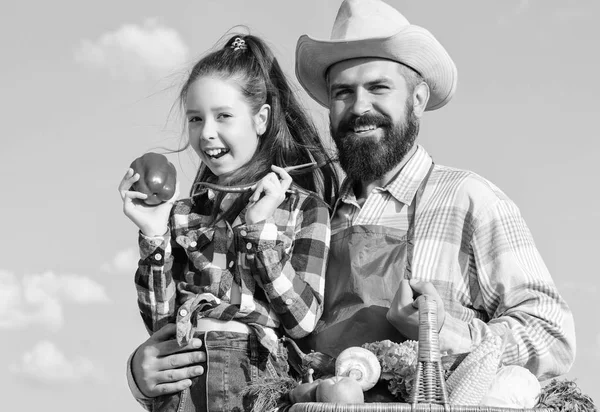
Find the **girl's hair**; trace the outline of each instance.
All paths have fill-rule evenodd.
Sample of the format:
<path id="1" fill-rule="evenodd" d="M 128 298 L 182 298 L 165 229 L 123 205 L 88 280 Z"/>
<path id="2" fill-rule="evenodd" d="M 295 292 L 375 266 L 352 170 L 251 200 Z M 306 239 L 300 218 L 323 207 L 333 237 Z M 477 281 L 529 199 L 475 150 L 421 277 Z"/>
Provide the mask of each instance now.
<path id="1" fill-rule="evenodd" d="M 270 165 L 283 167 L 315 161 L 319 167 L 308 172 L 293 176 L 295 184 L 304 189 L 316 193 L 332 206 L 338 192 L 338 177 L 332 158 L 320 139 L 316 128 L 295 97 L 291 88 L 272 51 L 260 38 L 252 35 L 234 35 L 225 43 L 224 47 L 209 54 L 199 60 L 194 66 L 180 93 L 180 102 L 184 107 L 189 88 L 195 80 L 203 76 L 210 76 L 233 81 L 237 84 L 253 113 L 257 113 L 264 103 L 270 105 L 271 109 L 265 133 L 260 136 L 257 149 L 250 161 L 245 165 L 221 178 L 221 184 L 233 185 L 248 183 L 259 180 L 271 171 Z M 220 217 L 230 222 L 239 214 L 250 197 L 251 192 L 239 197 L 235 203 Z M 216 181 L 216 177 L 205 164 L 201 164 L 196 175 L 192 188 L 193 192 L 197 182 Z M 220 192 L 216 197 L 213 212 L 213 219 L 217 217 L 224 194 Z M 245 47 L 236 47 L 242 39 Z"/>

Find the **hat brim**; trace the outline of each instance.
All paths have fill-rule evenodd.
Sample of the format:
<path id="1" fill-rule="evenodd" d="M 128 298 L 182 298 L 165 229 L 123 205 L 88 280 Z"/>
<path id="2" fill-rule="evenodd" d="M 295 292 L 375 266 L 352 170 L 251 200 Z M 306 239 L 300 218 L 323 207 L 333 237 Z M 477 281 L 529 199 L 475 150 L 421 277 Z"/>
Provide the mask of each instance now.
<path id="1" fill-rule="evenodd" d="M 380 38 L 372 38 L 357 40 L 320 40 L 304 35 L 299 38 L 296 49 L 296 75 L 300 83 L 311 97 L 326 108 L 329 100 L 326 79 L 326 72 L 333 64 L 346 60 L 358 58 L 381 58 L 396 61 L 412 68 L 418 72 L 429 86 L 430 90 L 430 98 L 427 105 L 426 110 L 434 110 L 440 108 L 450 101 L 456 89 L 457 81 L 457 70 L 454 63 L 444 48 L 430 32 L 416 25 L 410 25 L 392 36 Z"/>

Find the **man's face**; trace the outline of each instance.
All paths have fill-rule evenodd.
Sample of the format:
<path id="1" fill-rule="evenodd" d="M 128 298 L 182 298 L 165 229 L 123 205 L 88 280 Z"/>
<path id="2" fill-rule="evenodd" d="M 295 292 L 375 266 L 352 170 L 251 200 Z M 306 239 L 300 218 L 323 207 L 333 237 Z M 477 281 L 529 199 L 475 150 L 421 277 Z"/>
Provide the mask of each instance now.
<path id="1" fill-rule="evenodd" d="M 370 181 L 378 179 L 391 170 L 403 159 L 413 145 L 419 128 L 418 118 L 413 114 L 413 99 L 412 94 L 402 73 L 400 64 L 392 61 L 372 58 L 347 60 L 336 64 L 330 68 L 328 77 L 330 106 L 330 124 L 331 134 L 337 146 L 341 167 L 351 179 L 359 181 Z"/>

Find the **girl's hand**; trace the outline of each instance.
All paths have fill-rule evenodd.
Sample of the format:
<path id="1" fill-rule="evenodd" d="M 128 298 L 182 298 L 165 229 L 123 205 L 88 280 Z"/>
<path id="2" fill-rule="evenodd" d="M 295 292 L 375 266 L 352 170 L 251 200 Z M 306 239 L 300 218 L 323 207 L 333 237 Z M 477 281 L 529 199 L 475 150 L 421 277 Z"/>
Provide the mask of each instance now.
<path id="1" fill-rule="evenodd" d="M 119 190 L 123 203 L 123 212 L 140 230 L 145 235 L 151 237 L 164 235 L 167 231 L 170 212 L 173 205 L 179 194 L 179 185 L 177 184 L 173 197 L 166 202 L 155 206 L 148 206 L 143 200 L 147 198 L 146 194 L 130 190 L 133 184 L 139 180 L 140 176 L 138 173 L 134 173 L 133 169 L 129 168 L 119 185 Z"/>
<path id="2" fill-rule="evenodd" d="M 262 180 L 258 182 L 255 190 L 253 194 L 250 198 L 245 217 L 246 224 L 250 225 L 266 219 L 272 215 L 276 209 L 285 199 L 285 195 L 292 182 L 291 176 L 282 168 L 273 165 L 271 168 L 273 171 L 265 176 Z"/>

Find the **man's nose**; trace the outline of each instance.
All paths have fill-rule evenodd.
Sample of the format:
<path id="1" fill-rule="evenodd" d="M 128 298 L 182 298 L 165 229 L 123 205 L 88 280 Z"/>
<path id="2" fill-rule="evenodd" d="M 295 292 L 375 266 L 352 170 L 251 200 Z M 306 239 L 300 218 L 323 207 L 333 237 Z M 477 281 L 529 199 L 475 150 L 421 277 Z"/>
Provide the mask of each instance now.
<path id="1" fill-rule="evenodd" d="M 370 111 L 372 107 L 369 94 L 365 90 L 359 89 L 355 93 L 354 101 L 351 108 L 354 115 L 358 117 Z"/>

